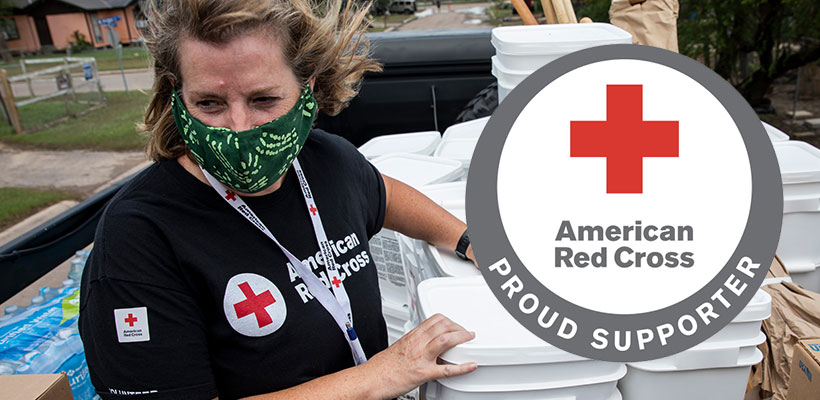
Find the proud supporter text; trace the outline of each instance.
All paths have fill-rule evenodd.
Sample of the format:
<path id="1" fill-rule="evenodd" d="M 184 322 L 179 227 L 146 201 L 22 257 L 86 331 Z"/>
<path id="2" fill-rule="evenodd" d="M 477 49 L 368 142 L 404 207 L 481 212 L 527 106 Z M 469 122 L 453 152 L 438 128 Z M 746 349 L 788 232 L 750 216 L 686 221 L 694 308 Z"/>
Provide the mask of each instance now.
<path id="1" fill-rule="evenodd" d="M 612 249 L 604 245 L 597 251 L 589 252 L 577 251 L 568 246 L 555 246 L 555 267 L 578 268 L 592 267 L 597 268 L 604 268 L 613 264 L 623 268 L 634 267 L 648 267 L 652 268 L 665 267 L 673 268 L 678 267 L 689 268 L 694 265 L 694 254 L 688 251 L 678 252 L 639 251 L 625 245 Z M 652 242 L 659 241 L 663 242 L 692 241 L 694 235 L 693 228 L 688 225 L 681 226 L 661 225 L 643 225 L 639 219 L 634 225 L 612 225 L 605 227 L 598 225 L 591 226 L 587 225 L 574 226 L 569 220 L 563 220 L 556 235 L 556 242 L 566 241 L 571 242 L 586 241 L 609 242 L 625 241 L 638 242 Z"/>
<path id="2" fill-rule="evenodd" d="M 658 321 L 657 325 L 637 327 L 631 330 L 617 330 L 611 331 L 601 327 L 591 326 L 581 327 L 580 331 L 587 333 L 589 345 L 598 350 L 613 348 L 619 351 L 626 351 L 635 346 L 641 350 L 666 346 L 676 337 L 694 335 L 702 326 L 708 326 L 735 303 L 746 290 L 755 290 L 750 284 L 758 273 L 765 273 L 765 269 L 760 271 L 760 263 L 755 263 L 748 257 L 742 257 L 733 272 L 719 289 L 710 295 L 708 300 L 688 312 L 665 321 Z M 489 266 L 488 270 L 505 278 L 500 287 L 508 299 L 523 313 L 532 317 L 539 327 L 564 339 L 572 339 L 579 333 L 579 325 L 575 320 L 563 315 L 551 305 L 543 303 L 540 297 L 526 288 L 517 274 L 511 274 L 512 270 L 506 258 L 502 259 Z"/>

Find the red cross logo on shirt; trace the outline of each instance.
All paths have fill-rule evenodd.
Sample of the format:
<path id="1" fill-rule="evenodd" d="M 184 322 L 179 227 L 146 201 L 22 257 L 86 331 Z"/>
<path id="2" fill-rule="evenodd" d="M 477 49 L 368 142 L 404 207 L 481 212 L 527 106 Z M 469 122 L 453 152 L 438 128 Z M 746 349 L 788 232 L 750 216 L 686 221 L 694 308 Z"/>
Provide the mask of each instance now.
<path id="1" fill-rule="evenodd" d="M 643 157 L 678 157 L 679 147 L 679 121 L 643 121 L 642 85 L 607 85 L 607 121 L 571 121 L 570 157 L 607 157 L 607 193 L 642 193 Z"/>
<path id="2" fill-rule="evenodd" d="M 310 214 L 316 215 L 316 213 L 317 209 L 315 208 L 313 204 L 310 204 L 309 211 L 312 213 Z"/>
<path id="3" fill-rule="evenodd" d="M 342 281 L 337 278 L 339 277 L 334 276 L 331 283 L 337 287 L 335 288 L 339 288 Z"/>
<path id="4" fill-rule="evenodd" d="M 265 308 L 270 305 L 276 302 L 269 289 L 258 295 L 254 293 L 248 282 L 244 282 L 238 285 L 243 294 L 245 295 L 246 299 L 234 305 L 235 310 L 238 318 L 242 318 L 251 314 L 255 314 L 259 329 L 273 322 Z"/>
<path id="5" fill-rule="evenodd" d="M 133 327 L 135 322 L 137 322 L 137 318 L 132 315 L 134 314 L 130 313 L 129 312 L 128 316 L 124 321 L 129 324 L 130 327 Z"/>

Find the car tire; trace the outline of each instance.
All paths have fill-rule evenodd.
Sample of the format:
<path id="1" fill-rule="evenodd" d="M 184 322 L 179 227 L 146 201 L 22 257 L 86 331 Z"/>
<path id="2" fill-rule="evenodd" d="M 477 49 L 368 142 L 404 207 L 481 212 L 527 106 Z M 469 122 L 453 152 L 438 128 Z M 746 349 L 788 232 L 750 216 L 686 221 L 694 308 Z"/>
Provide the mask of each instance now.
<path id="1" fill-rule="evenodd" d="M 488 116 L 490 116 L 498 106 L 498 97 L 497 82 L 494 82 L 489 85 L 477 93 L 474 98 L 469 101 L 456 118 L 456 123 L 464 122 Z"/>

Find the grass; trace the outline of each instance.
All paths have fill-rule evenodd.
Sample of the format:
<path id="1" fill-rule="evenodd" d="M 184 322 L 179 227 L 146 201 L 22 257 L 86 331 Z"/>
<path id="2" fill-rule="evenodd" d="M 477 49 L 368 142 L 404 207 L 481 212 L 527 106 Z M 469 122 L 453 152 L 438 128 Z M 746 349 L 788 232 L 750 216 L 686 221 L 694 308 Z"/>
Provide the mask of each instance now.
<path id="1" fill-rule="evenodd" d="M 66 122 L 33 133 L 21 134 L 14 134 L 10 125 L 0 125 L 0 142 L 20 147 L 56 150 L 69 150 L 78 149 L 122 151 L 127 150 L 138 150 L 144 147 L 146 139 L 136 131 L 136 124 L 142 120 L 145 109 L 150 99 L 150 95 L 132 90 L 128 95 L 123 92 L 106 92 L 107 106 L 78 117 L 70 119 Z M 65 114 L 64 101 L 60 100 L 41 102 L 22 107 L 20 111 L 24 126 L 41 123 Z"/>
<path id="2" fill-rule="evenodd" d="M 0 188 L 0 231 L 7 228 L 40 210 L 50 205 L 63 200 L 72 199 L 77 197 L 68 193 L 60 191 L 24 188 L 7 188 Z"/>
<path id="3" fill-rule="evenodd" d="M 148 53 L 145 48 L 138 46 L 124 46 L 122 50 L 122 63 L 124 69 L 133 69 L 148 68 L 150 58 Z M 96 59 L 99 71 L 116 70 L 120 69 L 115 49 L 101 49 L 99 50 L 91 50 L 80 53 L 75 53 L 70 57 L 92 57 Z M 23 73 L 19 63 L 20 57 L 15 57 L 15 61 L 11 63 L 0 64 L 0 68 L 5 68 L 9 76 L 19 75 Z M 24 57 L 28 59 L 61 58 L 67 55 L 63 53 L 55 53 L 53 54 L 44 54 Z M 56 64 L 27 65 L 27 72 L 31 72 L 55 66 Z"/>

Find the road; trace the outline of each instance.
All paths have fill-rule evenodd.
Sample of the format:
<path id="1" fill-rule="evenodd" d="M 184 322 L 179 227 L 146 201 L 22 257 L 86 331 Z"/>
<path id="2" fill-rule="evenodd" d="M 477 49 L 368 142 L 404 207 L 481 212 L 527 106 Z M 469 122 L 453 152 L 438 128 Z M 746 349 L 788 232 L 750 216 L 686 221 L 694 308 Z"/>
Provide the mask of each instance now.
<path id="1" fill-rule="evenodd" d="M 488 17 L 486 13 L 486 8 L 492 4 L 491 2 L 479 3 L 459 4 L 449 5 L 443 4 L 439 13 L 435 7 L 428 8 L 417 13 L 418 18 L 398 28 L 398 31 L 434 29 L 453 29 L 483 27 L 488 27 L 492 26 L 487 23 Z"/>

